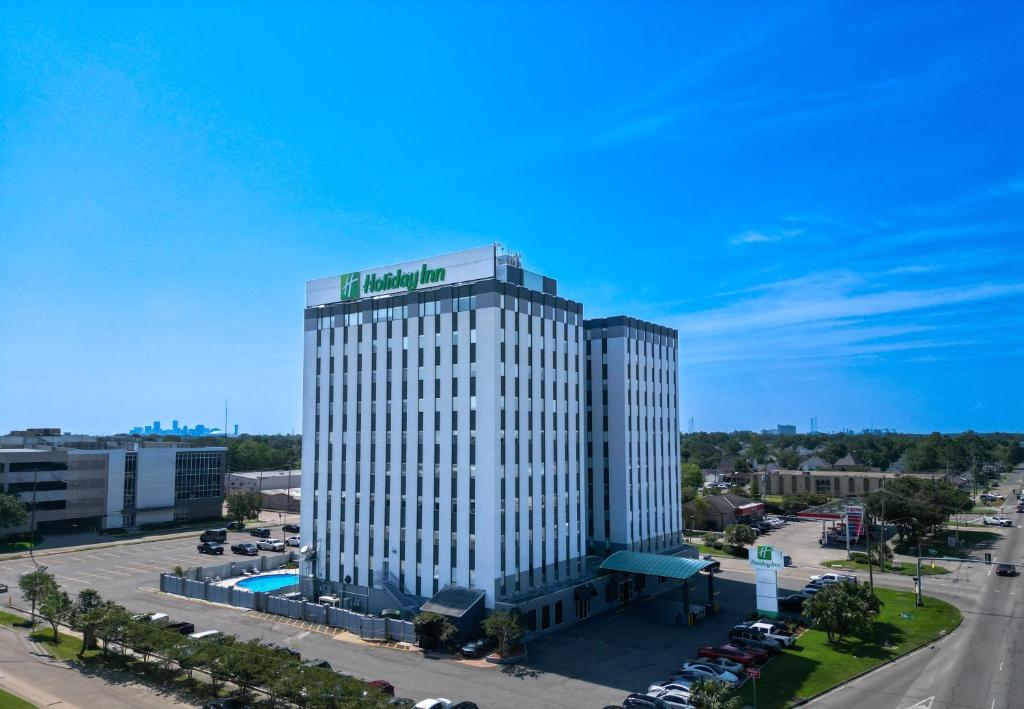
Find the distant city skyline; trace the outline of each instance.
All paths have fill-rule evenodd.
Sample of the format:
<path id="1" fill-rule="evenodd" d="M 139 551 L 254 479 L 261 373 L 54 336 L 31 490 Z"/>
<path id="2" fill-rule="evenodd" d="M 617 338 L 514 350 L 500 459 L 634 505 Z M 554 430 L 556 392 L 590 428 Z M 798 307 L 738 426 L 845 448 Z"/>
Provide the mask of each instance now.
<path id="1" fill-rule="evenodd" d="M 170 428 L 164 429 L 159 419 L 154 419 L 152 423 L 142 426 L 137 426 L 130 429 L 129 433 L 133 435 L 177 435 L 187 437 L 197 437 L 213 435 L 224 435 L 224 431 L 217 427 L 208 427 L 203 424 L 197 424 L 191 427 L 187 425 L 179 425 L 179 419 L 173 419 Z M 229 436 L 237 436 L 239 432 L 239 424 L 233 424 L 233 431 L 226 434 Z"/>

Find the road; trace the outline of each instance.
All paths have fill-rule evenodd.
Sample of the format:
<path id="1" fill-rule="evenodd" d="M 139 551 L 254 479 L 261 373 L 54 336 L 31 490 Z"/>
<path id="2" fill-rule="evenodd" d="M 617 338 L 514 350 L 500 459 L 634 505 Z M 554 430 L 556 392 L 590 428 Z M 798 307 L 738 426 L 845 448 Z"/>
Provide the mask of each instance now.
<path id="1" fill-rule="evenodd" d="M 964 622 L 958 631 L 932 646 L 819 699 L 811 704 L 822 709 L 857 707 L 875 707 L 879 709 L 1014 709 L 1024 706 L 1024 598 L 1024 577 L 997 577 L 992 566 L 965 563 L 959 576 L 925 577 L 925 593 L 955 603 L 964 612 Z M 995 561 L 1024 562 L 1024 514 L 1010 513 L 1018 526 L 1004 530 L 1004 538 L 993 554 Z M 1004 489 L 1024 487 L 1024 474 L 1014 473 Z"/>

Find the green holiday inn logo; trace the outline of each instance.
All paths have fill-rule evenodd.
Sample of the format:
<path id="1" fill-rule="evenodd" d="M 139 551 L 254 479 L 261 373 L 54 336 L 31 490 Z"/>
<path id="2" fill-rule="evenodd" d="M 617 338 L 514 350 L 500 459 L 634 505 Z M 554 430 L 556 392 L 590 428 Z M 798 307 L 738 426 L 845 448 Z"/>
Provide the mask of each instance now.
<path id="1" fill-rule="evenodd" d="M 771 562 L 773 559 L 773 549 L 771 545 L 759 545 L 757 548 L 757 559 L 760 561 L 766 561 Z"/>
<path id="2" fill-rule="evenodd" d="M 360 272 L 353 272 L 340 276 L 340 299 L 344 301 L 356 299 L 360 297 Z"/>
<path id="3" fill-rule="evenodd" d="M 400 269 L 382 274 L 369 273 L 362 277 L 360 272 L 353 272 L 340 276 L 340 300 L 344 301 L 357 299 L 365 295 L 401 289 L 411 292 L 420 286 L 444 282 L 446 278 L 445 268 L 431 268 L 425 263 L 420 269 L 411 271 L 404 271 Z"/>

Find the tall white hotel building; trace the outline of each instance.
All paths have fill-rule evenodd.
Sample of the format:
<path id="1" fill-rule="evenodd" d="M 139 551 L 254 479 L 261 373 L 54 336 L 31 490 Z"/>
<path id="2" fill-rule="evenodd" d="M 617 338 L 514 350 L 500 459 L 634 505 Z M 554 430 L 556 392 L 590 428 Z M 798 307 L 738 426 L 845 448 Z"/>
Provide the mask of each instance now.
<path id="1" fill-rule="evenodd" d="M 304 337 L 302 522 L 303 543 L 312 547 L 317 580 L 341 591 L 383 587 L 426 598 L 449 586 L 480 590 L 489 608 L 587 579 L 587 556 L 620 549 L 663 551 L 679 545 L 681 525 L 678 462 L 677 335 L 672 330 L 624 317 L 584 322 L 582 304 L 559 296 L 555 280 L 522 269 L 518 255 L 501 253 L 495 245 L 307 282 Z"/>

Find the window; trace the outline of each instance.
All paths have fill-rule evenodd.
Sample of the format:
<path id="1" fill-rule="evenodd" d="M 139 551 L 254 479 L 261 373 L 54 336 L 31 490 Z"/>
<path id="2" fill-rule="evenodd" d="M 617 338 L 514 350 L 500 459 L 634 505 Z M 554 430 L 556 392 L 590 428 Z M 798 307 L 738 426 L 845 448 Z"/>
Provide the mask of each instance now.
<path id="1" fill-rule="evenodd" d="M 530 631 L 537 631 L 537 613 L 536 609 L 531 609 L 527 614 L 527 629 Z"/>
<path id="2" fill-rule="evenodd" d="M 175 500 L 219 497 L 223 495 L 223 489 L 222 480 L 223 476 L 222 457 L 221 453 L 197 452 L 178 452 L 176 458 L 175 485 Z"/>
<path id="3" fill-rule="evenodd" d="M 563 600 L 558 600 L 554 605 L 554 621 L 556 626 L 563 623 Z"/>
<path id="4" fill-rule="evenodd" d="M 126 452 L 125 457 L 123 495 L 123 507 L 126 508 L 134 507 L 136 498 L 137 460 L 137 452 Z M 124 526 L 133 526 L 134 522 L 130 525 Z"/>
<path id="5" fill-rule="evenodd" d="M 542 607 L 542 620 L 541 629 L 545 630 L 551 627 L 551 608 L 548 604 Z"/>
<path id="6" fill-rule="evenodd" d="M 831 492 L 831 481 L 826 478 L 819 478 L 815 480 L 815 489 L 818 494 Z"/>

